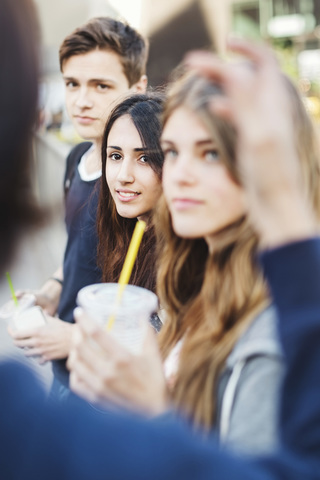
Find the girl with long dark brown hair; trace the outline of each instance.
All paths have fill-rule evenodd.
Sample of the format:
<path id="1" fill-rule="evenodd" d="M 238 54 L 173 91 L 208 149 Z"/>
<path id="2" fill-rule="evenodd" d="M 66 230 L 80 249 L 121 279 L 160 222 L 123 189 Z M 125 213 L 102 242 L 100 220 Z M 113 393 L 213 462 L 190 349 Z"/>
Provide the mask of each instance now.
<path id="1" fill-rule="evenodd" d="M 135 94 L 127 98 L 114 108 L 108 120 L 103 137 L 102 150 L 102 175 L 97 217 L 99 242 L 98 253 L 104 282 L 118 282 L 122 266 L 137 219 L 144 219 L 148 225 L 132 272 L 131 283 L 154 291 L 156 282 L 155 259 L 155 234 L 152 219 L 152 212 L 161 193 L 161 176 L 163 161 L 163 156 L 160 144 L 160 116 L 163 98 L 159 93 Z"/>

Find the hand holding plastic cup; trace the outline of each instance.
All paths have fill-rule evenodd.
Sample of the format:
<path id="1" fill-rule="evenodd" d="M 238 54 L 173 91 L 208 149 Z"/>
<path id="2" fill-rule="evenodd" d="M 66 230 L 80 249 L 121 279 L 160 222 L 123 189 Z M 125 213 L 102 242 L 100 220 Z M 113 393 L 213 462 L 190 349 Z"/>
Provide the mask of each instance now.
<path id="1" fill-rule="evenodd" d="M 25 294 L 18 301 L 9 272 L 6 272 L 7 281 L 11 293 L 12 299 L 0 308 L 0 319 L 5 320 L 13 331 L 29 329 L 44 325 L 46 322 L 46 318 L 42 310 L 39 306 L 35 305 L 36 301 L 35 295 L 31 294 Z"/>
<path id="2" fill-rule="evenodd" d="M 0 309 L 0 319 L 6 321 L 9 326 L 14 330 L 20 330 L 27 329 L 43 325 L 47 322 L 41 308 L 35 305 L 36 299 L 34 295 L 27 293 L 18 299 L 18 303 L 13 299 L 4 304 Z"/>
<path id="3" fill-rule="evenodd" d="M 0 307 L 0 319 L 4 320 L 9 324 L 13 317 L 17 316 L 29 308 L 35 305 L 35 296 L 31 294 L 25 294 L 20 298 L 18 302 L 15 300 L 13 298 Z"/>
<path id="4" fill-rule="evenodd" d="M 151 315 L 158 310 L 158 298 L 154 293 L 144 288 L 131 285 L 126 285 L 122 292 L 121 301 L 117 301 L 119 288 L 119 284 L 113 283 L 103 283 L 86 286 L 80 290 L 77 297 L 77 303 L 92 320 L 96 322 L 104 328 L 108 325 L 110 318 L 114 319 L 112 328 L 109 334 L 114 336 L 118 342 L 133 353 L 137 354 L 141 351 Z"/>

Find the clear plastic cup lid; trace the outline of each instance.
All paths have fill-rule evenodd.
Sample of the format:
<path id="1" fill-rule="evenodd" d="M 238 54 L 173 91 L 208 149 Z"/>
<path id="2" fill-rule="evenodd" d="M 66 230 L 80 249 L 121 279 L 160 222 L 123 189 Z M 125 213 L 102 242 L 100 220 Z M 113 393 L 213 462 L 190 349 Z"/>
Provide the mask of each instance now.
<path id="1" fill-rule="evenodd" d="M 95 284 L 83 288 L 78 292 L 77 299 L 78 305 L 84 308 L 89 308 L 97 311 L 116 304 L 119 290 L 119 284 L 113 283 Z M 134 310 L 148 311 L 150 314 L 158 310 L 158 298 L 153 292 L 141 287 L 131 285 L 127 285 L 123 290 L 120 303 L 121 305 L 122 311 L 128 310 L 128 314 Z"/>
<path id="2" fill-rule="evenodd" d="M 15 305 L 14 301 L 12 299 L 7 302 L 1 307 L 0 308 L 0 319 L 7 320 L 11 318 L 18 313 L 19 313 L 28 308 L 29 308 L 35 304 L 35 296 L 32 294 L 25 294 L 19 299 L 18 300 L 18 305 Z"/>

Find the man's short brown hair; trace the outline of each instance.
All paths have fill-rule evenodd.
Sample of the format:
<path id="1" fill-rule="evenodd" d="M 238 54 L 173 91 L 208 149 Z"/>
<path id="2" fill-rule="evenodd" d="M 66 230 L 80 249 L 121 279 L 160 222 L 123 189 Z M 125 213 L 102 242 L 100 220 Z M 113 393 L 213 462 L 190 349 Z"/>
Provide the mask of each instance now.
<path id="1" fill-rule="evenodd" d="M 117 54 L 122 64 L 124 73 L 128 80 L 130 86 L 138 82 L 141 76 L 145 74 L 148 51 L 148 41 L 139 33 L 127 24 L 108 17 L 99 17 L 92 19 L 84 25 L 79 27 L 66 37 L 61 46 L 59 51 L 60 69 L 63 71 L 64 62 L 73 56 L 87 53 L 94 50 L 102 50 L 111 51 Z"/>

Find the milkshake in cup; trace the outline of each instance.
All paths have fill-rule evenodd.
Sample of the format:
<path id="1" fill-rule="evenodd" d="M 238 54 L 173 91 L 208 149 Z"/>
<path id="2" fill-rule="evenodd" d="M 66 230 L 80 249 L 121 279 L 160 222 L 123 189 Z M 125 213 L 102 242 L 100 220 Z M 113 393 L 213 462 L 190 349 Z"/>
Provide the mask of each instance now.
<path id="1" fill-rule="evenodd" d="M 96 322 L 104 328 L 111 327 L 109 331 L 116 339 L 119 343 L 125 347 L 133 353 L 138 354 L 141 350 L 145 336 L 149 327 L 148 323 L 152 314 L 158 310 L 158 298 L 154 293 L 144 288 L 131 285 L 126 285 L 123 290 L 120 301 L 118 296 L 119 290 L 119 284 L 113 283 L 101 283 L 87 286 L 83 288 L 78 292 L 77 303 L 92 320 Z"/>
<path id="2" fill-rule="evenodd" d="M 20 330 L 27 329 L 43 325 L 46 323 L 46 319 L 40 307 L 35 305 L 36 299 L 33 294 L 24 294 L 20 299 L 19 297 L 17 306 L 12 299 L 3 305 L 0 309 L 0 320 L 4 320 L 12 329 L 16 330 Z"/>
<path id="3" fill-rule="evenodd" d="M 13 317 L 18 315 L 27 309 L 35 305 L 36 299 L 33 294 L 24 294 L 18 301 L 18 305 L 16 305 L 13 299 L 10 300 L 3 305 L 0 309 L 0 319 L 5 321 L 9 324 Z"/>

